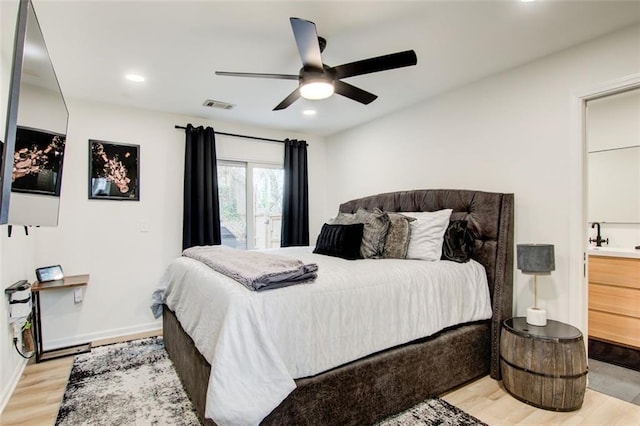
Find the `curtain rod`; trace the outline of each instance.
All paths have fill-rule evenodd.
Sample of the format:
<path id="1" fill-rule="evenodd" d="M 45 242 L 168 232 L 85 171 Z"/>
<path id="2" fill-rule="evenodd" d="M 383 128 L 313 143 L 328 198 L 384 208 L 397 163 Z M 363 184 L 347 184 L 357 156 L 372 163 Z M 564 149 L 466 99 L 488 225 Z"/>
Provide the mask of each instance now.
<path id="1" fill-rule="evenodd" d="M 259 140 L 271 142 L 284 143 L 284 140 L 280 140 L 260 137 L 251 136 L 231 133 L 222 132 L 214 131 L 215 134 L 217 134 L 235 137 Z M 186 127 L 178 125 L 174 125 L 176 129 L 187 129 Z"/>

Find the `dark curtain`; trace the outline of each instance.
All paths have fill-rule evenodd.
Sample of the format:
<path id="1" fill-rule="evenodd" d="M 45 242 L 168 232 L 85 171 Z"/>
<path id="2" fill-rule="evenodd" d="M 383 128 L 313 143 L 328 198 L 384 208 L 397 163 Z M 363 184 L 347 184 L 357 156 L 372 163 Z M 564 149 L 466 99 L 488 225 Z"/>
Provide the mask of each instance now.
<path id="1" fill-rule="evenodd" d="M 284 157 L 284 190 L 282 216 L 281 247 L 296 246 L 309 246 L 309 223 L 308 190 L 307 147 L 306 141 L 292 140 L 286 139 L 284 144 L 285 148 Z"/>
<path id="2" fill-rule="evenodd" d="M 183 249 L 200 245 L 217 245 L 221 243 L 216 151 L 214 130 L 210 127 L 205 128 L 201 126 L 196 128 L 188 124 L 186 130 L 185 165 L 183 217 Z"/>

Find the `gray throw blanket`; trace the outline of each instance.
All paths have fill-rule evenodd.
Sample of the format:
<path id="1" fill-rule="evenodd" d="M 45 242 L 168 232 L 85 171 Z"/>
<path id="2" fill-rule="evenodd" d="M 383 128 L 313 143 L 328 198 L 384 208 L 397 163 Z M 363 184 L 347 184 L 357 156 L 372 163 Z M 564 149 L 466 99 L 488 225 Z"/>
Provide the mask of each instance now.
<path id="1" fill-rule="evenodd" d="M 295 284 L 313 281 L 317 276 L 316 272 L 318 268 L 317 264 L 305 264 L 299 260 L 287 257 L 260 252 L 239 250 L 221 246 L 199 246 L 189 248 L 183 251 L 183 256 L 190 257 L 203 263 L 215 270 L 239 282 L 249 289 L 255 291 L 279 288 Z"/>

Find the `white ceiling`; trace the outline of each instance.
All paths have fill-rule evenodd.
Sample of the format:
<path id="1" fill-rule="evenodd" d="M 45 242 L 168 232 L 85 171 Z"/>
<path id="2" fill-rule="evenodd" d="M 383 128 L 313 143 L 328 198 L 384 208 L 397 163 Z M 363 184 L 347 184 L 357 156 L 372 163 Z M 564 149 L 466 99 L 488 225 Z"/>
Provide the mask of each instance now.
<path id="1" fill-rule="evenodd" d="M 306 133 L 328 135 L 407 107 L 437 94 L 613 31 L 640 22 L 640 2 L 592 1 L 540 1 L 525 3 L 516 0 L 495 2 L 365 1 L 73 1 L 32 0 L 65 96 L 182 114 L 214 120 L 243 123 Z M 288 17 L 299 17 L 316 22 L 318 33 L 329 41 L 322 60 L 332 66 L 413 48 L 419 57 L 417 66 L 350 78 L 345 81 L 379 95 L 378 99 L 366 107 L 338 95 L 322 101 L 299 100 L 286 110 L 273 112 L 272 108 L 296 88 L 296 81 L 215 76 L 214 70 L 246 72 L 297 74 L 301 65 Z M 214 110 L 201 105 L 208 98 L 236 104 L 233 110 Z M 143 84 L 126 81 L 123 77 L 127 72 L 136 72 L 147 77 Z M 302 109 L 316 108 L 317 116 L 303 116 Z"/>

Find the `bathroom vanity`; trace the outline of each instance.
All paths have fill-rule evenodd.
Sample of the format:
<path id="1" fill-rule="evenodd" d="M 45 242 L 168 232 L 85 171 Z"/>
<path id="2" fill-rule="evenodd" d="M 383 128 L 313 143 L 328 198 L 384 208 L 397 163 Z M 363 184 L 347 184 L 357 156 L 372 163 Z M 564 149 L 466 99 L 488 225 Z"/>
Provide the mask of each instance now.
<path id="1" fill-rule="evenodd" d="M 640 352 L 640 250 L 631 250 L 604 247 L 589 249 L 589 319 L 588 332 L 590 340 L 596 340 L 594 349 L 592 352 L 590 343 L 590 353 L 606 352 L 610 354 L 615 351 L 619 352 L 620 356 L 636 358 Z M 611 343 L 620 347 L 616 348 L 609 347 L 605 348 L 598 342 Z M 625 351 L 625 347 L 636 351 Z"/>

